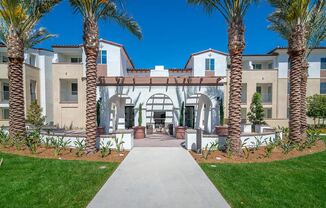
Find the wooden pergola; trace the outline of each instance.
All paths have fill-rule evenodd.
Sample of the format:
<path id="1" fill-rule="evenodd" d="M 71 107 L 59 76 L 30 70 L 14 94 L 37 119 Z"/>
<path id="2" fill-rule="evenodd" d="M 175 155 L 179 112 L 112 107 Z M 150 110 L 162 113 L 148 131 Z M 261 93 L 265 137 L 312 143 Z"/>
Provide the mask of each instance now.
<path id="1" fill-rule="evenodd" d="M 130 77 L 132 76 L 124 77 L 121 76 L 117 77 L 107 77 L 101 76 L 99 77 L 98 78 L 98 86 L 163 86 L 167 85 L 172 86 L 213 86 L 219 85 L 219 82 L 225 77 L 198 77 L 194 76 L 186 77 L 181 76 L 159 77 L 150 77 L 140 76 Z"/>

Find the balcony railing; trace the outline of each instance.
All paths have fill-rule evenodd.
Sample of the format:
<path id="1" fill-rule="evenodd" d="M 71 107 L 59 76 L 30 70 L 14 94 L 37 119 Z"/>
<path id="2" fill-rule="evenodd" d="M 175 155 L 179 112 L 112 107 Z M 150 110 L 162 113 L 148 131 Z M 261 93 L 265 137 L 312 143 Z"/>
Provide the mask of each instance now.
<path id="1" fill-rule="evenodd" d="M 9 101 L 9 91 L 0 91 L 0 102 L 5 102 Z"/>

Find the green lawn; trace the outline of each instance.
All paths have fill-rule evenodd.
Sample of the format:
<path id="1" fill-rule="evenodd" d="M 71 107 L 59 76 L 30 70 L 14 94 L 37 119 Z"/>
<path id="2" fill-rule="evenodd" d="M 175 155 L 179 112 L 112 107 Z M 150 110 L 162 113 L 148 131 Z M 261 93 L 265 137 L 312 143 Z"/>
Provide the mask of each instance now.
<path id="1" fill-rule="evenodd" d="M 264 208 L 272 207 L 279 208 L 284 207 L 288 208 L 291 207 L 295 208 L 302 207 L 306 208 L 315 207 L 326 207 L 326 151 L 323 152 L 284 161 L 279 161 L 268 163 L 236 164 L 205 164 L 201 164 L 201 167 L 232 207 L 246 207 L 255 208 L 259 207 Z"/>
<path id="2" fill-rule="evenodd" d="M 86 207 L 89 202 L 116 168 L 119 165 L 115 163 L 89 162 L 83 161 L 66 161 L 46 159 L 41 159 L 17 156 L 8 154 L 0 153 L 0 159 L 4 158 L 3 164 L 0 168 L 0 207 L 4 208 L 8 207 L 13 208 L 17 207 L 22 208 L 40 207 L 44 208 L 49 207 Z M 101 166 L 106 166 L 106 169 L 100 169 Z"/>

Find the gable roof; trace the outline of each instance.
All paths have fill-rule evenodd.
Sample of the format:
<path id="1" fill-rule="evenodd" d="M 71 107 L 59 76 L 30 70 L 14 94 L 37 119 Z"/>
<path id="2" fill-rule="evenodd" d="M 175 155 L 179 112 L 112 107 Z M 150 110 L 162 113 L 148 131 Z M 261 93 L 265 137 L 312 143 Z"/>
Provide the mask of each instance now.
<path id="1" fill-rule="evenodd" d="M 127 59 L 132 67 L 132 68 L 136 68 L 135 67 L 131 59 L 124 46 L 121 44 L 106 40 L 102 39 L 99 39 L 100 44 L 101 43 L 104 43 L 115 46 L 120 47 L 123 51 L 127 58 Z M 83 47 L 83 44 L 78 44 L 80 45 L 52 45 L 52 48 L 79 48 Z"/>
<path id="2" fill-rule="evenodd" d="M 192 57 L 195 56 L 206 53 L 210 52 L 215 53 L 226 56 L 228 56 L 228 54 L 220 51 L 215 50 L 215 49 L 210 48 L 202 51 L 201 51 L 191 54 L 186 63 L 184 68 L 186 68 Z"/>

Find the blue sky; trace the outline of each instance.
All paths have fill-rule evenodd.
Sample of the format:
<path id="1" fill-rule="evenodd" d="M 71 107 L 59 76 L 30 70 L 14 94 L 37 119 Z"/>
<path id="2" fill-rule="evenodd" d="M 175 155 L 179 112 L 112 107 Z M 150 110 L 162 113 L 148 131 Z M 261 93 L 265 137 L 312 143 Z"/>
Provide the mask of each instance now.
<path id="1" fill-rule="evenodd" d="M 125 9 L 128 14 L 136 19 L 142 28 L 143 32 L 143 39 L 139 40 L 114 22 L 108 21 L 99 23 L 100 33 L 101 38 L 123 44 L 126 48 L 137 68 L 151 68 L 157 65 L 163 65 L 167 68 L 179 68 L 184 66 L 190 54 L 196 52 L 210 48 L 222 51 L 227 53 L 227 29 L 225 21 L 216 11 L 211 15 L 207 15 L 202 8 L 187 4 L 187 0 L 124 0 Z M 261 1 L 259 4 L 251 6 L 245 18 L 246 30 L 246 54 L 261 53 L 265 53 L 277 46 L 286 46 L 286 43 L 277 33 L 267 30 L 268 22 L 266 18 L 273 10 L 266 1 Z M 78 44 L 82 43 L 82 20 L 81 16 L 73 13 L 73 9 L 70 6 L 68 0 L 64 0 L 58 6 L 41 20 L 40 25 L 46 27 L 51 33 L 58 34 L 58 37 L 44 42 L 38 45 L 38 47 L 49 48 L 54 44 Z"/>

